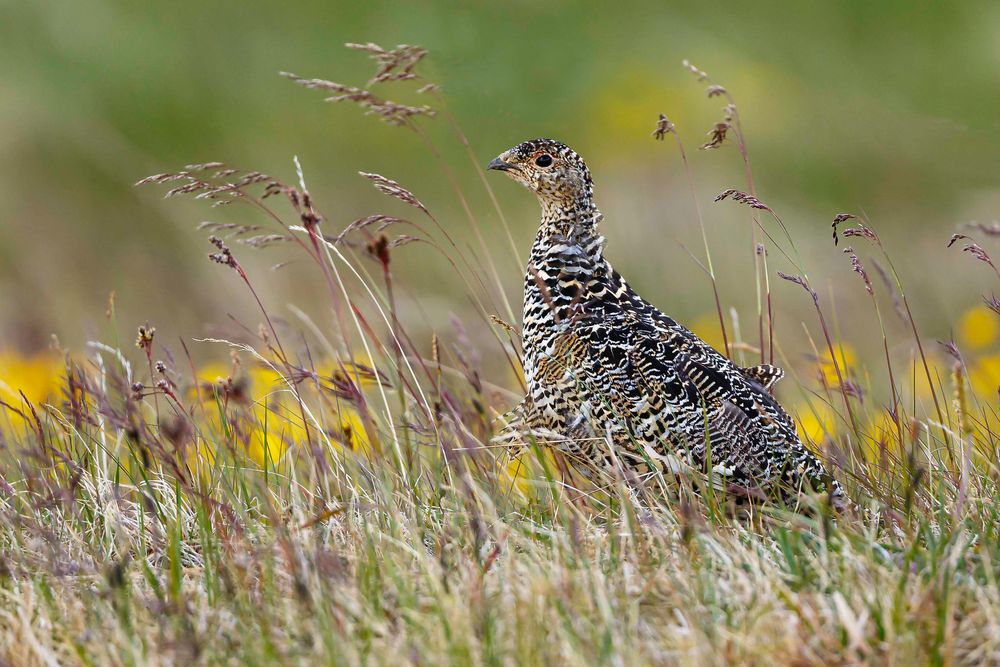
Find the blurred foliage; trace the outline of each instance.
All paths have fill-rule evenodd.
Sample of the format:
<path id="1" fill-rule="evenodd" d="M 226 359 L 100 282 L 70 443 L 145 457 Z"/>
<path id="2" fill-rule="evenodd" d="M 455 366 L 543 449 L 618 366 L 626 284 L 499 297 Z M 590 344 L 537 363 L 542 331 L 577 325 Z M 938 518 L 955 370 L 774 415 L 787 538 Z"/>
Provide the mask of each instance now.
<path id="1" fill-rule="evenodd" d="M 208 248 L 193 227 L 202 218 L 245 221 L 246 216 L 178 202 L 161 203 L 158 192 L 132 188 L 140 177 L 195 161 L 216 160 L 294 180 L 292 155 L 298 155 L 332 234 L 358 217 L 395 207 L 354 174 L 358 170 L 385 173 L 417 193 L 464 246 L 475 238 L 450 185 L 418 138 L 344 106 L 324 105 L 319 96 L 278 77 L 279 69 L 362 86 L 372 71 L 363 54 L 342 48 L 345 41 L 420 44 L 431 50 L 422 73 L 443 86 L 445 100 L 481 163 L 525 137 L 547 135 L 565 139 L 589 158 L 597 179 L 612 256 L 641 291 L 687 322 L 711 312 L 708 281 L 679 279 L 695 266 L 680 245 L 698 247 L 693 206 L 674 147 L 649 138 L 658 112 L 674 120 L 688 148 L 713 243 L 721 261 L 750 270 L 748 244 L 730 232 L 746 222 L 745 212 L 707 205 L 717 191 L 744 183 L 739 157 L 731 145 L 710 153 L 694 151 L 721 111 L 679 62 L 688 57 L 731 91 L 740 106 L 760 195 L 788 221 L 811 263 L 844 277 L 848 268 L 829 242 L 828 222 L 839 210 L 866 211 L 897 254 L 905 278 L 922 291 L 917 315 L 942 339 L 952 334 L 940 311 L 957 316 L 978 300 L 977 290 L 943 283 L 923 267 L 930 262 L 958 264 L 980 279 L 957 254 L 944 258 L 943 244 L 957 223 L 990 219 L 1000 210 L 996 157 L 1000 148 L 1000 6 L 988 1 L 948 3 L 869 2 L 641 3 L 489 3 L 209 2 L 136 3 L 96 1 L 0 4 L 0 322 L 0 345 L 31 353 L 45 347 L 52 332 L 70 346 L 110 331 L 103 317 L 111 291 L 128 325 L 148 319 L 171 337 L 211 334 L 233 327 L 229 315 L 256 322 L 246 296 L 232 297 L 239 285 L 203 258 Z M 443 117 L 421 123 L 450 166 L 497 255 L 505 290 L 516 305 L 521 277 L 486 193 Z M 433 326 L 464 306 L 464 287 L 447 280 L 449 267 L 426 261 L 415 246 L 396 265 L 438 310 L 424 313 Z M 263 296 L 272 304 L 295 303 L 307 311 L 324 297 L 314 275 L 292 267 L 264 274 Z M 532 198 L 504 183 L 495 185 L 523 259 L 537 218 Z M 745 273 L 733 271 L 720 278 L 725 304 L 749 304 Z M 256 259 L 259 272 L 286 258 L 274 251 Z"/>

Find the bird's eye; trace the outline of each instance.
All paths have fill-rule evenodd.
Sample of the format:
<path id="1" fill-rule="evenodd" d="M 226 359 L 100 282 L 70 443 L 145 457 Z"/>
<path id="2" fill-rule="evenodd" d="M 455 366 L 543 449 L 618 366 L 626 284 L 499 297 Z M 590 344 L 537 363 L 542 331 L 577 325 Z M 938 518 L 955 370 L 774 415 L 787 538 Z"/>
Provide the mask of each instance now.
<path id="1" fill-rule="evenodd" d="M 542 154 L 536 158 L 535 163 L 537 165 L 540 167 L 549 167 L 553 163 L 553 159 L 551 155 L 546 154 Z"/>

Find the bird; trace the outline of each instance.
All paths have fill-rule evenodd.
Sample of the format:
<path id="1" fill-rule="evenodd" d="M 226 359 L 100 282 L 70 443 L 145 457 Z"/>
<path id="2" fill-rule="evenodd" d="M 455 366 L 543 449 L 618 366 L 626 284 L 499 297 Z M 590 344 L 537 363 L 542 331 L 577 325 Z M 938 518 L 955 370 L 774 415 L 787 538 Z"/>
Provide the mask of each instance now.
<path id="1" fill-rule="evenodd" d="M 542 212 L 524 278 L 522 341 L 526 395 L 503 419 L 499 441 L 535 438 L 599 469 L 629 471 L 634 479 L 663 472 L 701 471 L 711 485 L 744 499 L 762 494 L 788 501 L 808 492 L 825 495 L 837 510 L 848 505 L 843 488 L 818 457 L 801 443 L 793 421 L 771 392 L 784 371 L 770 364 L 742 368 L 640 296 L 605 257 L 606 241 L 599 229 L 604 218 L 595 201 L 592 176 L 583 158 L 562 142 L 543 138 L 521 142 L 487 164 L 535 193 Z"/>

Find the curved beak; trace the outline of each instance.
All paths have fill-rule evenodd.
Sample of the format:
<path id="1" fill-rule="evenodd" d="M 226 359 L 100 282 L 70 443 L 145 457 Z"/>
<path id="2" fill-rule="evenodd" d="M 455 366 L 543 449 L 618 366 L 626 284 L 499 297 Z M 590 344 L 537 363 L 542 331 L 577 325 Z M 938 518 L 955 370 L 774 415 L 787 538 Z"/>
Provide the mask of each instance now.
<path id="1" fill-rule="evenodd" d="M 500 157 L 496 157 L 487 165 L 487 169 L 492 170 L 508 171 L 513 169 L 513 165 L 506 162 Z"/>

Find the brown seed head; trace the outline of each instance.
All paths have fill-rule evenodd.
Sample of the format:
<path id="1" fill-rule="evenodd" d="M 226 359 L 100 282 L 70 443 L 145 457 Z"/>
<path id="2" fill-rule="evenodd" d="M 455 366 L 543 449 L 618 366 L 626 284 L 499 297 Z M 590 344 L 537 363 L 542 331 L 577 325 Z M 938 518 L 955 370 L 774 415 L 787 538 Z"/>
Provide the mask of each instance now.
<path id="1" fill-rule="evenodd" d="M 148 324 L 139 326 L 138 329 L 136 341 L 136 347 L 147 352 L 151 351 L 152 345 L 156 330 L 155 327 L 150 327 Z"/>
<path id="2" fill-rule="evenodd" d="M 668 132 L 676 134 L 676 130 L 675 126 L 664 114 L 660 113 L 655 130 L 653 131 L 652 136 L 657 140 L 663 140 Z"/>
<path id="3" fill-rule="evenodd" d="M 357 172 L 362 176 L 370 180 L 379 191 L 387 195 L 395 198 L 417 208 L 429 216 L 427 208 L 409 191 L 395 181 L 375 173 Z"/>

